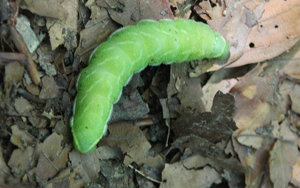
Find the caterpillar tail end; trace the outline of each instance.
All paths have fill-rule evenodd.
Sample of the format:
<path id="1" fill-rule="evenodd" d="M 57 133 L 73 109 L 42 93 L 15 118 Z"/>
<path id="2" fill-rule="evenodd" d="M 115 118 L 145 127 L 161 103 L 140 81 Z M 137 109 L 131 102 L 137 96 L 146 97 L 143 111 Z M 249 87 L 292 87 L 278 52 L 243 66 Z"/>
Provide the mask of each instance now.
<path id="1" fill-rule="evenodd" d="M 76 136 L 77 135 L 73 133 L 73 145 L 75 149 L 76 150 L 81 153 L 86 154 L 93 152 L 96 148 L 96 146 L 99 140 L 98 140 L 92 144 L 87 144 L 83 141 L 79 142 Z"/>
<path id="2" fill-rule="evenodd" d="M 81 153 L 86 154 L 93 152 L 96 148 L 96 145 L 93 146 L 87 149 L 85 148 L 83 148 L 78 145 L 74 142 L 74 146 L 77 151 Z"/>
<path id="3" fill-rule="evenodd" d="M 219 33 L 215 33 L 215 43 L 213 53 L 214 51 L 214 58 L 222 59 L 223 60 L 228 58 L 229 56 L 230 45 L 229 44 Z"/>
<path id="4" fill-rule="evenodd" d="M 220 57 L 220 59 L 224 60 L 228 58 L 230 56 L 229 49 L 230 51 L 230 46 L 228 42 L 226 42 L 226 44 L 224 48 L 223 52 Z"/>

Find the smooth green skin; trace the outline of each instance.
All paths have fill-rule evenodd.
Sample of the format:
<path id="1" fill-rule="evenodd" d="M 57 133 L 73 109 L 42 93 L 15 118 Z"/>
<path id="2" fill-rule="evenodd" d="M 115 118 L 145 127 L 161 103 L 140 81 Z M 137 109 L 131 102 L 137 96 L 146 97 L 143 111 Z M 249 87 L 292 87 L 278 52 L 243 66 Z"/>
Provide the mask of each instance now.
<path id="1" fill-rule="evenodd" d="M 181 62 L 207 58 L 227 58 L 229 50 L 229 45 L 221 35 L 211 30 L 208 25 L 190 20 L 177 19 L 173 20 L 159 20 L 161 21 L 146 20 L 140 21 L 136 25 L 123 28 L 118 30 L 111 35 L 108 40 L 97 47 L 90 57 L 89 64 L 80 74 L 77 84 L 77 96 L 75 100 L 73 111 L 74 115 L 71 119 L 71 124 L 74 143 L 74 147 L 81 153 L 88 153 L 93 151 L 99 141 L 105 133 L 112 109 L 114 103 L 118 101 L 122 91 L 122 87 L 126 85 L 134 73 L 138 72 L 150 65 L 169 64 L 173 62 Z"/>

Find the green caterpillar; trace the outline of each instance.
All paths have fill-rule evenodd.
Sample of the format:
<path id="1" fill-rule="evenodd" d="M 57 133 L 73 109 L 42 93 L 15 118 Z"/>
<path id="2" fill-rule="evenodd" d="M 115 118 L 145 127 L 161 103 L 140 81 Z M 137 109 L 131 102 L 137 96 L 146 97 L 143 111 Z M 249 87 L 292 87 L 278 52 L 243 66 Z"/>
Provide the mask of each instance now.
<path id="1" fill-rule="evenodd" d="M 88 66 L 80 73 L 76 86 L 77 88 L 77 96 L 74 103 L 73 110 L 73 116 L 71 119 L 71 124 L 74 146 L 80 153 L 87 153 L 93 151 L 99 141 L 105 133 L 107 128 L 107 123 L 111 115 L 113 104 L 119 100 L 122 91 L 122 87 L 126 85 L 134 73 L 138 72 L 150 65 L 169 64 L 173 62 L 181 62 L 207 58 L 227 58 L 229 50 L 229 45 L 221 35 L 211 30 L 208 25 L 190 20 L 177 19 L 173 20 L 165 19 L 160 21 L 146 20 L 142 20 L 135 25 L 122 28 L 113 33 L 107 40 L 96 48 L 90 57 Z"/>

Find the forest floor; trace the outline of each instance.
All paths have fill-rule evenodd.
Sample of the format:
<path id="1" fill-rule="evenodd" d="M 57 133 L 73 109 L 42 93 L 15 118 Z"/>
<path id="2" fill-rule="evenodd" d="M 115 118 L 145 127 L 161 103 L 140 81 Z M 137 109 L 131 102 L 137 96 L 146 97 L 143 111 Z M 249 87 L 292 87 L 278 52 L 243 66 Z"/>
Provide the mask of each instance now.
<path id="1" fill-rule="evenodd" d="M 0 76 L 0 187 L 146 187 L 150 188 L 215 187 L 300 187 L 300 134 L 300 0 L 274 0 L 265 2 L 260 0 L 211 0 L 207 1 L 181 0 L 144 1 L 134 0 L 86 0 L 80 1 L 72 0 L 50 1 L 41 0 L 21 1 L 2 0 L 0 4 Z M 88 63 L 88 58 L 95 47 L 104 42 L 111 33 L 123 26 L 132 25 L 143 19 L 159 20 L 165 18 L 178 18 L 191 19 L 206 23 L 215 31 L 219 32 L 230 44 L 230 57 L 226 60 L 202 60 L 177 64 L 149 67 L 134 76 L 124 89 L 119 102 L 115 104 L 108 128 L 108 133 L 102 138 L 94 152 L 84 155 L 74 149 L 70 124 L 73 102 L 76 96 L 76 81 L 80 72 Z"/>

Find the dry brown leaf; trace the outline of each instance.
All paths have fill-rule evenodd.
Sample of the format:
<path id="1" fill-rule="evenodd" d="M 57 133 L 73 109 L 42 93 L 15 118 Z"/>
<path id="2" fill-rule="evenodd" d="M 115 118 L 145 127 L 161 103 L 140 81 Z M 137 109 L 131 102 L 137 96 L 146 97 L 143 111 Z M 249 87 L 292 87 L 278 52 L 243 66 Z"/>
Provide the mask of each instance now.
<path id="1" fill-rule="evenodd" d="M 14 63 L 10 63 L 5 66 L 5 72 L 4 81 L 5 89 L 8 89 L 19 82 L 23 77 L 24 70 L 24 66 L 19 64 L 18 62 L 12 62 Z"/>
<path id="2" fill-rule="evenodd" d="M 148 104 L 144 102 L 137 89 L 132 89 L 133 87 L 128 86 L 123 89 L 121 99 L 113 106 L 113 110 L 112 115 L 109 122 L 114 122 L 122 120 L 134 120 L 142 118 L 146 118 L 148 116 L 149 110 Z"/>
<path id="3" fill-rule="evenodd" d="M 259 65 L 254 69 L 241 78 L 239 82 L 235 85 L 231 92 L 235 97 L 236 115 L 235 113 L 234 119 L 239 130 L 240 131 L 247 129 L 255 130 L 257 128 L 269 124 L 271 120 L 279 120 L 283 119 L 285 111 L 282 104 L 284 101 L 281 100 L 278 94 L 277 87 L 278 81 L 276 73 L 264 71 L 264 68 L 268 65 L 266 64 L 262 65 Z"/>
<path id="4" fill-rule="evenodd" d="M 69 153 L 71 150 L 71 146 L 67 145 L 69 146 L 64 147 L 60 154 L 53 160 L 53 163 L 56 167 L 57 168 L 61 170 L 62 169 L 66 167 L 67 165 L 68 159 L 69 161 L 68 155 L 69 157 Z"/>
<path id="5" fill-rule="evenodd" d="M 106 39 L 111 33 L 117 29 L 117 25 L 111 19 L 124 26 L 126 25 L 133 24 L 141 19 L 150 18 L 155 19 L 159 19 L 163 17 L 170 17 L 172 14 L 167 2 L 163 1 L 154 3 L 143 1 L 139 2 L 139 0 L 125 1 L 119 0 L 121 1 L 88 1 L 85 5 L 91 9 L 91 20 L 86 24 L 85 29 L 80 32 L 80 41 L 77 50 L 76 48 L 75 56 L 80 56 L 84 55 L 83 60 L 87 61 L 89 53 L 98 45 Z M 107 11 L 109 12 L 110 16 L 108 15 Z M 161 9 L 160 13 L 158 11 Z"/>
<path id="6" fill-rule="evenodd" d="M 298 131 L 300 128 L 300 116 L 294 113 L 291 113 L 291 115 L 290 119 L 292 127 L 297 129 Z M 300 147 L 300 140 L 298 140 L 298 144 Z"/>
<path id="7" fill-rule="evenodd" d="M 63 139 L 63 136 L 58 134 L 54 132 L 44 140 L 44 142 L 38 145 L 39 149 L 39 150 L 43 152 L 45 156 L 51 160 L 53 160 L 62 152 L 63 148 L 61 144 Z"/>
<path id="8" fill-rule="evenodd" d="M 100 161 L 101 170 L 101 174 L 105 177 L 106 181 L 110 188 L 111 187 L 137 187 L 134 185 L 136 185 L 134 181 L 134 171 L 131 169 L 127 167 L 119 161 L 111 160 L 102 160 L 104 161 Z"/>
<path id="9" fill-rule="evenodd" d="M 239 68 L 225 69 L 221 69 L 217 71 L 213 72 L 209 79 L 205 84 L 202 89 L 203 91 L 203 96 L 201 96 L 201 98 L 203 102 L 205 107 L 205 111 L 210 111 L 210 110 L 212 106 L 213 99 L 215 95 L 218 91 L 220 91 L 225 94 L 229 93 L 229 92 L 235 85 L 238 81 L 238 79 L 237 78 L 245 74 L 249 71 L 249 69 L 245 67 L 241 67 Z M 194 69 L 195 71 L 195 76 L 200 76 L 202 74 L 202 70 L 200 70 L 199 75 L 197 69 L 202 67 L 198 66 Z M 190 72 L 190 77 L 194 77 L 194 75 L 192 76 Z"/>
<path id="10" fill-rule="evenodd" d="M 185 114 L 178 118 L 172 125 L 172 129 L 176 137 L 189 136 L 194 135 L 205 139 L 212 143 L 216 143 L 224 140 L 228 140 L 231 136 L 233 131 L 236 129 L 235 124 L 232 119 L 234 112 L 234 100 L 232 96 L 228 94 L 226 95 L 219 92 L 214 96 L 213 105 L 210 112 L 199 113 L 191 114 Z"/>
<path id="11" fill-rule="evenodd" d="M 57 122 L 54 129 L 55 129 L 55 132 L 60 135 L 63 135 L 64 138 L 63 139 L 64 142 L 67 143 L 71 143 L 72 141 L 72 134 L 70 128 L 68 124 L 65 124 L 63 120 L 61 120 Z"/>
<path id="12" fill-rule="evenodd" d="M 121 161 L 122 161 L 123 157 L 123 154 L 119 147 L 112 147 L 106 146 L 102 146 L 98 148 L 100 156 L 99 154 L 99 158 L 102 160 L 104 160 L 115 159 Z"/>
<path id="13" fill-rule="evenodd" d="M 299 84 L 300 80 L 300 68 L 299 70 L 300 64 L 300 42 L 298 42 L 291 50 L 286 53 L 283 54 L 275 59 L 277 61 L 281 61 L 286 62 L 286 64 L 283 68 L 279 70 L 283 75 L 287 76 L 292 80 L 296 80 Z"/>
<path id="14" fill-rule="evenodd" d="M 67 13 L 67 16 L 65 20 L 59 20 L 51 18 L 47 18 L 47 22 L 46 25 L 48 29 L 52 50 L 56 49 L 59 45 L 64 44 L 65 47 L 70 50 L 76 48 L 78 44 L 77 43 L 77 33 L 78 25 L 77 27 L 78 11 L 79 2 L 75 0 L 63 0 L 65 1 L 59 3 L 62 8 L 63 6 L 63 11 Z"/>
<path id="15" fill-rule="evenodd" d="M 241 131 L 237 138 L 238 142 L 246 146 L 255 148 L 256 149 L 262 148 L 261 147 L 263 142 L 263 138 L 261 136 L 257 135 L 255 131 L 248 129 Z"/>
<path id="16" fill-rule="evenodd" d="M 31 105 L 29 101 L 22 97 L 18 97 L 20 98 L 16 98 L 15 101 L 14 106 L 18 113 L 22 115 L 25 114 L 29 114 L 32 109 L 33 109 L 33 106 Z"/>
<path id="17" fill-rule="evenodd" d="M 10 142 L 15 145 L 22 150 L 24 150 L 27 146 L 31 146 L 33 145 L 35 140 L 33 136 L 27 132 L 23 130 L 19 129 L 20 128 L 16 125 L 14 125 L 11 127 L 12 133 L 12 135 L 10 139 Z"/>
<path id="18" fill-rule="evenodd" d="M 59 169 L 56 168 L 55 165 L 52 164 L 51 160 L 46 157 L 46 156 L 42 154 L 39 158 L 36 170 L 36 173 L 37 177 L 43 180 L 46 180 L 50 178 L 55 176 L 58 172 Z"/>
<path id="19" fill-rule="evenodd" d="M 252 28 L 250 32 L 247 36 L 247 40 L 245 44 L 243 44 L 243 55 L 237 60 L 232 64 L 227 67 L 232 67 L 239 66 L 251 63 L 255 63 L 270 59 L 275 57 L 288 50 L 295 45 L 300 38 L 300 21 L 299 17 L 300 9 L 300 4 L 299 0 L 290 0 L 286 1 L 280 0 L 274 0 L 265 2 L 264 7 L 264 11 L 262 17 L 258 21 L 256 25 Z"/>
<path id="20" fill-rule="evenodd" d="M 225 94 L 229 93 L 229 92 L 235 85 L 238 81 L 238 80 L 234 78 L 228 79 L 224 78 L 224 72 L 220 71 L 216 71 L 210 78 L 207 82 L 203 87 L 203 93 L 202 100 L 204 104 L 205 108 L 205 111 L 210 111 L 211 108 L 213 103 L 213 99 L 217 92 L 220 91 Z M 226 69 L 224 71 L 228 70 L 230 69 Z"/>
<path id="21" fill-rule="evenodd" d="M 3 150 L 1 146 L 0 147 L 0 184 L 4 184 L 8 181 L 5 180 L 12 174 L 10 174 L 10 170 L 7 165 L 4 159 L 3 154 Z"/>
<path id="22" fill-rule="evenodd" d="M 39 128 L 45 128 L 47 126 L 48 122 L 46 118 L 42 117 L 35 116 L 37 115 L 35 114 L 31 114 L 33 115 L 28 118 L 28 119 L 32 126 Z"/>
<path id="23" fill-rule="evenodd" d="M 189 151 L 189 153 L 194 154 L 199 154 L 206 157 L 209 164 L 217 168 L 226 169 L 234 171 L 238 174 L 239 174 L 245 171 L 244 170 L 236 158 L 229 158 L 225 157 L 223 148 L 225 147 L 222 143 L 214 144 L 210 142 L 203 138 L 192 135 L 190 136 L 184 136 L 177 139 L 172 143 L 171 151 L 175 149 L 176 149 L 183 152 L 184 151 Z"/>
<path id="24" fill-rule="evenodd" d="M 26 88 L 27 91 L 34 95 L 39 95 L 40 91 L 40 88 L 37 86 L 33 84 L 29 84 L 29 85 L 24 82 L 24 84 Z"/>
<path id="25" fill-rule="evenodd" d="M 203 3 L 203 9 L 197 11 L 200 15 L 207 14 L 207 23 L 215 30 L 222 34 L 230 43 L 230 57 L 228 63 L 233 63 L 227 67 L 235 67 L 251 63 L 255 63 L 270 59 L 288 50 L 298 41 L 300 37 L 299 20 L 300 5 L 298 0 L 294 0 L 286 1 L 278 0 L 263 2 L 259 0 L 248 1 L 248 0 L 239 1 L 229 0 L 225 0 L 226 8 L 224 12 L 224 16 L 217 19 L 210 20 L 207 10 L 214 11 L 205 0 Z M 221 67 L 214 67 L 210 70 L 216 70 Z M 211 17 L 215 14 L 211 13 Z"/>
<path id="26" fill-rule="evenodd" d="M 229 79 L 223 80 L 217 83 L 212 83 L 208 82 L 203 88 L 203 97 L 202 99 L 205 106 L 205 111 L 209 111 L 211 109 L 213 101 L 213 98 L 218 91 L 220 91 L 224 93 L 224 94 L 228 93 L 237 82 L 237 80 L 233 78 L 234 79 Z"/>
<path id="27" fill-rule="evenodd" d="M 50 180 L 46 186 L 44 187 L 48 188 L 52 188 L 62 186 L 60 187 L 64 187 L 81 188 L 83 187 L 87 184 L 82 180 L 84 179 L 78 178 L 78 169 L 75 169 L 75 170 L 71 172 L 71 168 L 67 168 L 59 173 L 54 179 Z"/>
<path id="28" fill-rule="evenodd" d="M 187 73 L 189 69 L 189 65 L 186 63 L 184 64 L 175 64 L 171 66 L 170 79 L 167 90 L 168 96 L 168 98 L 170 98 L 176 94 L 177 94 L 178 99 L 180 100 L 182 112 L 180 113 L 189 112 L 203 112 L 204 108 L 203 103 L 201 99 L 202 93 L 201 84 L 201 78 L 190 78 L 187 74 Z"/>
<path id="29" fill-rule="evenodd" d="M 268 159 L 268 154 L 272 143 L 267 144 L 262 147 L 258 150 L 252 150 L 245 146 L 241 145 L 234 139 L 232 139 L 233 146 L 234 150 L 237 154 L 241 162 L 241 163 L 245 170 L 245 181 L 246 187 L 251 188 L 262 187 L 266 187 L 270 184 L 270 180 L 267 178 L 263 180 L 261 179 L 265 176 L 268 177 L 268 173 L 266 164 Z M 263 183 L 261 182 L 264 181 Z"/>
<path id="30" fill-rule="evenodd" d="M 291 105 L 290 94 L 293 90 L 295 87 L 296 83 L 293 82 L 289 80 L 284 80 L 279 86 L 279 93 L 281 94 L 284 107 L 287 109 L 290 109 Z"/>
<path id="31" fill-rule="evenodd" d="M 70 161 L 72 162 L 72 168 L 80 174 L 84 182 L 87 183 L 93 181 L 94 181 L 97 179 L 99 171 L 100 171 L 100 163 L 99 158 L 100 160 L 99 148 L 97 148 L 94 152 L 87 154 L 82 154 L 74 150 L 71 152 L 69 154 Z"/>
<path id="32" fill-rule="evenodd" d="M 177 7 L 177 4 L 182 4 L 188 0 L 170 0 L 170 5 L 174 7 Z"/>
<path id="33" fill-rule="evenodd" d="M 38 37 L 35 33 L 31 27 L 35 24 L 31 24 L 29 19 L 22 13 L 17 17 L 16 24 L 16 29 L 21 36 L 25 43 L 30 53 L 33 54 L 45 36 L 45 34 L 40 34 Z"/>
<path id="34" fill-rule="evenodd" d="M 33 158 L 34 150 L 32 147 L 28 147 L 23 151 L 20 149 L 15 149 L 12 154 L 8 162 L 9 167 L 11 168 L 11 172 L 12 172 L 14 176 L 18 177 L 22 177 L 25 173 L 25 172 L 31 168 Z"/>
<path id="35" fill-rule="evenodd" d="M 294 186 L 299 187 L 300 187 L 300 156 L 298 152 L 298 155 L 297 160 L 293 167 L 292 174 L 292 178 L 291 182 Z"/>
<path id="36" fill-rule="evenodd" d="M 54 62 L 55 57 L 59 55 L 58 54 L 51 50 L 51 48 L 50 44 L 46 45 L 47 44 L 42 44 L 37 50 L 37 54 L 39 55 L 38 60 L 38 62 L 41 68 L 45 71 L 46 75 L 50 76 L 54 76 L 58 73 L 57 72 L 55 68 L 54 64 L 51 63 Z"/>
<path id="37" fill-rule="evenodd" d="M 297 143 L 297 136 L 290 130 L 289 125 L 289 123 L 286 119 L 280 126 L 280 133 L 281 139 L 277 140 L 272 149 L 270 153 L 269 163 L 270 167 L 270 177 L 273 183 L 275 188 L 280 188 L 287 187 L 292 177 L 292 169 L 297 159 L 298 152 Z"/>
<path id="38" fill-rule="evenodd" d="M 108 12 L 105 8 L 100 7 L 96 5 L 96 1 L 94 0 L 88 0 L 85 4 L 85 6 L 89 8 L 91 11 L 90 18 L 92 19 L 88 22 L 93 22 L 95 21 L 97 22 L 105 19 L 109 17 Z M 90 23 L 87 23 L 87 24 L 88 25 Z"/>
<path id="39" fill-rule="evenodd" d="M 55 116 L 53 111 L 51 108 L 49 112 L 45 111 L 42 112 L 44 113 L 40 114 L 44 117 L 49 119 L 50 120 L 55 119 L 55 118 L 59 119 L 62 117 L 59 115 L 56 116 L 56 114 Z"/>
<path id="40" fill-rule="evenodd" d="M 170 111 L 167 104 L 167 99 L 163 98 L 165 99 L 159 99 L 161 107 L 162 107 L 162 112 L 164 120 L 165 119 L 170 119 L 171 117 Z M 173 118 L 175 118 L 174 116 Z"/>
<path id="41" fill-rule="evenodd" d="M 21 2 L 21 6 L 23 9 L 27 9 L 39 15 L 44 16 L 48 19 L 46 24 L 49 31 L 50 40 L 52 49 L 56 49 L 59 45 L 64 44 L 66 48 L 71 49 L 77 47 L 77 41 L 76 36 L 77 32 L 78 6 L 78 1 L 74 0 L 51 1 L 49 0 L 46 1 L 42 0 L 26 0 Z"/>
<path id="42" fill-rule="evenodd" d="M 184 187 L 195 188 L 201 187 L 204 188 L 208 188 L 214 183 L 216 184 L 221 183 L 221 177 L 217 171 L 212 168 L 207 166 L 202 169 L 197 170 L 191 169 L 190 170 L 185 168 L 182 163 L 178 162 L 179 163 L 170 164 L 166 164 L 164 169 L 162 173 L 162 179 L 165 181 L 160 184 L 160 188 L 170 188 L 168 187 L 176 188 L 180 188 Z"/>
<path id="43" fill-rule="evenodd" d="M 194 3 L 190 0 L 170 0 L 169 3 L 170 1 L 170 6 L 173 12 L 178 19 L 178 17 L 182 18 L 189 19 L 189 18 L 191 14 L 192 13 L 191 8 L 193 4 Z"/>
<path id="44" fill-rule="evenodd" d="M 70 152 L 71 148 L 69 145 L 69 147 L 67 146 L 58 154 L 56 155 L 54 159 L 53 156 L 48 156 L 44 153 L 43 152 L 40 154 L 36 169 L 36 176 L 40 178 L 42 180 L 46 180 L 53 177 L 61 170 L 67 166 L 69 150 Z"/>
<path id="45" fill-rule="evenodd" d="M 83 59 L 80 59 L 86 62 L 91 52 L 102 42 L 114 31 L 118 28 L 117 27 L 111 19 L 106 18 L 99 21 L 91 21 L 86 24 L 85 29 L 81 30 L 80 33 L 80 39 L 79 44 L 75 52 L 74 56 L 79 56 Z"/>
<path id="46" fill-rule="evenodd" d="M 299 75 L 300 75 L 299 69 L 300 49 L 300 42 L 298 42 L 295 46 L 295 47 L 291 49 L 292 50 L 288 52 L 283 54 L 282 55 L 271 60 L 273 68 L 268 71 L 271 72 L 278 72 L 278 77 L 282 80 L 279 86 L 279 92 L 282 98 L 283 106 L 284 108 L 289 109 L 292 107 L 291 95 L 297 86 L 297 82 L 299 83 L 300 79 Z M 297 105 L 297 100 L 293 100 L 295 101 L 295 105 Z"/>
<path id="47" fill-rule="evenodd" d="M 59 90 L 59 89 L 53 77 L 48 76 L 44 76 L 42 80 L 42 84 L 43 86 L 39 96 L 42 100 L 43 99 L 54 98 L 58 96 Z"/>
<path id="48" fill-rule="evenodd" d="M 145 164 L 151 167 L 157 168 L 161 167 L 163 161 L 161 156 L 156 155 L 152 157 L 149 151 L 151 149 L 151 145 L 139 127 L 131 123 L 116 123 L 108 126 L 109 133 L 110 133 L 108 137 L 102 139 L 100 142 L 101 145 L 116 146 L 121 148 L 122 152 L 126 154 L 124 161 L 125 166 L 134 162 L 140 165 Z"/>
<path id="49" fill-rule="evenodd" d="M 154 183 L 151 181 L 147 179 L 140 175 L 137 175 L 136 178 L 136 182 L 137 180 L 138 187 L 152 188 L 156 188 L 155 183 Z"/>
<path id="50" fill-rule="evenodd" d="M 226 0 L 222 1 L 218 1 L 218 3 L 214 2 L 217 6 L 213 6 L 205 0 L 201 2 L 202 10 L 200 6 L 195 6 L 195 10 L 198 14 L 204 18 L 213 30 L 220 33 L 229 41 L 230 45 L 230 56 L 227 62 L 232 62 L 239 58 L 243 53 L 244 46 L 246 45 L 247 38 L 252 26 L 256 24 L 257 20 L 261 17 L 263 10 L 263 2 L 259 0 L 248 1 L 248 0 L 237 1 L 231 0 Z M 196 68 L 198 74 L 209 71 L 213 71 L 218 70 L 223 67 L 227 60 L 222 61 L 215 59 L 209 61 L 210 66 L 202 70 L 205 65 L 201 64 Z"/>
<path id="51" fill-rule="evenodd" d="M 49 179 L 55 176 L 61 170 L 67 166 L 68 159 L 68 155 L 71 149 L 70 145 L 63 148 L 61 144 L 62 144 L 63 136 L 59 135 L 55 132 L 46 138 L 44 142 L 38 145 L 36 154 L 38 158 L 37 166 L 35 170 L 35 174 L 39 179 L 39 181 L 44 181 Z"/>
<path id="52" fill-rule="evenodd" d="M 276 130 L 275 126 L 277 121 L 280 121 L 284 116 L 288 109 L 292 106 L 291 101 L 291 93 L 296 88 L 296 84 L 287 78 L 285 71 L 286 71 L 285 67 L 289 66 L 289 64 L 294 64 L 297 60 L 297 55 L 299 51 L 299 47 L 296 46 L 292 51 L 272 60 L 272 62 L 257 67 L 243 77 L 238 80 L 240 80 L 230 92 L 237 94 L 235 96 L 237 111 L 235 118 L 236 123 L 239 128 L 238 132 L 241 132 L 246 129 L 252 129 L 246 131 L 254 131 L 258 128 L 263 126 L 272 124 L 273 130 Z M 250 140 L 254 141 L 258 137 L 252 136 L 247 138 L 248 139 L 247 143 L 250 143 Z M 274 133 L 273 132 L 272 137 L 278 137 L 278 134 Z M 294 103 L 297 104 L 297 98 Z"/>
<path id="53" fill-rule="evenodd" d="M 89 57 L 90 53 L 114 31 L 118 28 L 114 21 L 109 17 L 108 12 L 105 8 L 102 8 L 96 5 L 95 0 L 91 1 L 86 2 L 85 6 L 89 8 L 91 11 L 91 20 L 90 20 L 85 24 L 85 28 L 80 31 L 80 39 L 79 44 L 75 52 L 74 56 L 80 56 L 80 61 L 82 61 L 87 62 Z"/>
<path id="54" fill-rule="evenodd" d="M 38 145 L 36 149 L 35 156 L 37 160 L 37 166 L 34 170 L 35 175 L 40 183 L 53 177 L 61 170 L 67 166 L 68 159 L 68 155 L 71 148 L 70 146 L 65 146 L 63 149 L 62 144 L 63 136 L 59 135 L 58 134 L 54 132 L 44 140 L 44 142 Z"/>
<path id="55" fill-rule="evenodd" d="M 68 168 L 63 170 L 57 175 L 57 176 L 48 182 L 45 186 L 45 188 L 53 188 L 58 185 L 63 185 L 65 187 L 70 187 L 70 181 L 69 179 L 71 171 L 70 168 Z"/>
<path id="56" fill-rule="evenodd" d="M 208 158 L 202 156 L 198 154 L 196 155 L 192 155 L 194 156 L 189 157 L 183 161 L 182 162 L 184 167 L 188 169 L 198 169 L 203 167 L 209 164 L 210 164 L 211 160 L 212 159 Z"/>
<path id="57" fill-rule="evenodd" d="M 255 24 L 262 14 L 261 10 L 263 6 L 263 2 L 256 0 L 251 1 L 245 0 L 240 1 L 230 0 L 225 0 L 226 8 L 223 13 L 225 15 L 219 19 L 207 20 L 207 23 L 216 31 L 220 33 L 229 41 L 230 45 L 230 59 L 229 57 L 228 62 L 234 61 L 240 57 L 243 53 L 244 46 L 246 45 L 247 38 L 252 26 Z M 217 70 L 221 67 L 213 67 L 212 71 L 213 70 Z M 219 61 L 214 61 L 217 62 Z"/>
<path id="58" fill-rule="evenodd" d="M 74 169 L 70 175 L 69 179 L 70 181 L 70 187 L 79 188 L 85 187 L 83 186 L 87 184 L 87 182 L 83 181 L 86 179 L 82 178 L 83 179 L 79 178 L 78 179 L 78 174 L 80 174 L 80 171 L 78 169 L 79 168 Z"/>
<path id="59" fill-rule="evenodd" d="M 67 15 L 67 12 L 65 12 L 63 7 L 57 2 L 49 0 L 45 1 L 41 1 L 37 0 L 38 1 L 27 0 L 21 1 L 21 5 L 20 3 L 21 8 L 26 9 L 27 9 L 33 13 L 35 13 L 42 16 L 55 18 L 63 20 L 66 19 Z"/>
<path id="60" fill-rule="evenodd" d="M 168 1 L 164 0 L 160 1 L 152 0 L 147 1 L 137 0 L 125 1 L 127 0 L 106 0 L 108 1 L 97 0 L 95 3 L 101 7 L 103 7 L 107 8 L 111 18 L 118 23 L 124 26 L 129 25 L 135 24 L 138 21 L 142 19 L 153 19 L 158 20 L 164 18 L 173 18 L 173 15 L 169 5 Z"/>
<path id="61" fill-rule="evenodd" d="M 291 104 L 292 105 L 291 108 L 293 111 L 299 114 L 300 114 L 300 86 L 298 83 L 291 92 L 290 94 Z"/>
<path id="62" fill-rule="evenodd" d="M 225 6 L 225 5 L 223 1 L 221 1 L 213 6 L 210 1 L 203 1 L 199 3 L 199 7 L 197 6 L 193 7 L 200 16 L 202 18 L 206 20 L 214 20 L 222 18 L 223 16 L 224 11 L 226 7 Z M 223 2 L 222 4 L 219 3 Z"/>

